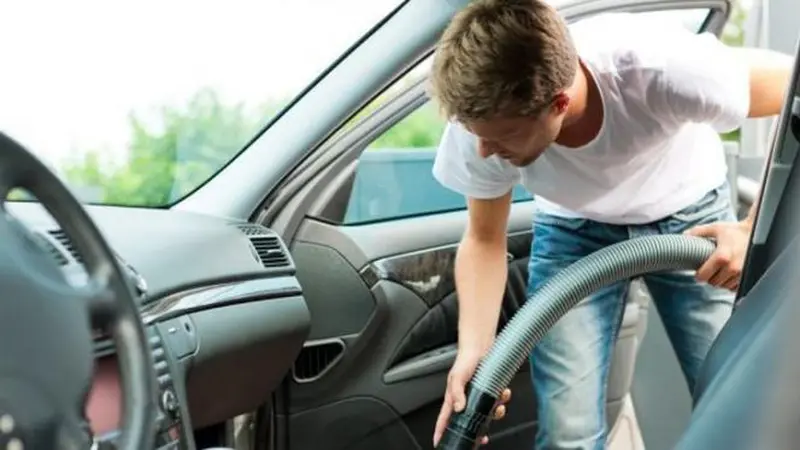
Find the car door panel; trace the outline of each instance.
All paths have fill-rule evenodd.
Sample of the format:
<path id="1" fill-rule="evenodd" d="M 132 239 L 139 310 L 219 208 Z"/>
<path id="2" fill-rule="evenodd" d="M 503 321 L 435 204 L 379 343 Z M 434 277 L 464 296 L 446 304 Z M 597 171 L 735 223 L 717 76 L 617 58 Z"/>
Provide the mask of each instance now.
<path id="1" fill-rule="evenodd" d="M 368 286 L 362 277 L 334 247 L 323 243 L 296 241 L 291 245 L 291 252 L 297 266 L 304 267 L 297 276 L 304 290 L 304 296 L 313 303 L 312 328 L 309 341 L 345 336 L 362 332 L 367 323 L 376 312 L 376 302 Z"/>
<path id="2" fill-rule="evenodd" d="M 321 437 L 334 448 L 382 448 L 387 449 L 430 448 L 433 427 L 442 399 L 447 373 L 456 355 L 457 329 L 457 301 L 453 273 L 457 242 L 463 231 L 465 212 L 458 212 L 375 224 L 341 227 L 310 219 L 300 229 L 291 250 L 298 263 L 298 273 L 312 316 L 312 337 L 297 362 L 289 389 L 292 402 L 278 418 L 288 429 L 291 450 L 313 449 L 311 436 Z M 530 220 L 536 205 L 531 201 L 513 204 L 508 237 L 509 273 L 498 330 L 526 300 L 527 266 L 532 237 Z M 536 407 L 527 363 L 511 384 L 515 396 L 507 417 L 492 426 L 492 448 L 516 448 L 530 443 L 536 429 Z M 641 317 L 639 303 L 630 300 L 627 307 L 609 383 L 609 420 L 613 423 L 629 387 Z M 336 355 L 315 350 L 328 346 L 341 350 Z"/>

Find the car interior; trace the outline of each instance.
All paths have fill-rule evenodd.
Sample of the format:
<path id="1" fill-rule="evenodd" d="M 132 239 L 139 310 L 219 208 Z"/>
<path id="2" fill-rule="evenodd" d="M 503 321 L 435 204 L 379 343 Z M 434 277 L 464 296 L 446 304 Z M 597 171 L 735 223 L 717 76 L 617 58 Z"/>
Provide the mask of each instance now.
<path id="1" fill-rule="evenodd" d="M 466 216 L 464 208 L 433 207 L 425 213 L 407 211 L 410 195 L 396 187 L 405 170 L 398 162 L 373 185 L 363 169 L 371 160 L 369 146 L 399 123 L 432 106 L 424 85 L 436 38 L 465 0 L 404 0 L 354 44 L 207 181 L 167 208 L 150 208 L 82 203 L 64 181 L 0 126 L 0 189 L 6 198 L 16 189 L 26 190 L 35 200 L 6 199 L 0 222 L 0 280 L 5 294 L 0 306 L 0 443 L 11 449 L 79 448 L 312 450 L 317 449 L 432 449 L 433 427 L 441 404 L 447 373 L 456 353 L 458 307 L 452 268 Z M 800 211 L 791 200 L 800 194 L 794 159 L 800 147 L 800 82 L 797 69 L 767 157 L 740 161 L 734 199 L 742 216 L 756 200 L 760 206 L 735 311 L 709 355 L 696 392 L 689 393 L 655 311 L 651 311 L 645 286 L 634 279 L 614 356 L 608 388 L 609 449 L 796 448 L 800 400 L 792 383 L 800 374 L 800 356 L 786 343 L 796 339 L 797 302 Z M 729 0 L 553 0 L 572 25 L 605 13 L 641 14 L 643 20 L 672 20 L 697 32 L 721 33 L 732 8 Z M 535 198 L 517 192 L 508 228 L 509 274 L 499 331 L 524 303 Z M 509 386 L 514 394 L 506 417 L 491 424 L 489 450 L 529 448 L 538 420 L 527 366 L 523 366 Z M 416 179 L 412 182 L 424 197 L 433 179 Z M 357 204 L 353 197 L 358 188 L 366 191 Z"/>

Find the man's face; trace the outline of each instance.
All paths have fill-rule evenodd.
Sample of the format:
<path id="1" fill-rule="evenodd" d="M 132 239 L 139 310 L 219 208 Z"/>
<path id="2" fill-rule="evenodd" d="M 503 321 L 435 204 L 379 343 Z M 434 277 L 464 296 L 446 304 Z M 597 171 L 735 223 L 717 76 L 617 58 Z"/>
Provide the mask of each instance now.
<path id="1" fill-rule="evenodd" d="M 549 108 L 542 114 L 536 117 L 524 117 L 498 118 L 465 123 L 466 128 L 478 137 L 479 143 L 479 155 L 484 158 L 495 155 L 518 167 L 527 166 L 533 162 L 553 143 L 560 133 L 563 120 L 563 113 L 559 113 L 553 108 Z"/>

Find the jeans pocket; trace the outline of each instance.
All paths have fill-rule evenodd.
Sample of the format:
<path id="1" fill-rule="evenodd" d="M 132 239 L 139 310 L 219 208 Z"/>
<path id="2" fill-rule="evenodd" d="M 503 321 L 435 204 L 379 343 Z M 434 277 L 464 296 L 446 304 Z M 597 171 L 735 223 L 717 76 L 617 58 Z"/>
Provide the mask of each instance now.
<path id="1" fill-rule="evenodd" d="M 730 196 L 730 189 L 727 183 L 710 191 L 697 202 L 673 214 L 670 218 L 686 225 L 696 225 L 728 219 L 732 206 Z"/>

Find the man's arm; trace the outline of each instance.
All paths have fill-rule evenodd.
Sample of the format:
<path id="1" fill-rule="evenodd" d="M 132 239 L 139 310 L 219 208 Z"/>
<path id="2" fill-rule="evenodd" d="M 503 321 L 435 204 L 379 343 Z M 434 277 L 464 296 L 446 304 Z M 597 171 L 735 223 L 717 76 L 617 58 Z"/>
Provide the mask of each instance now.
<path id="1" fill-rule="evenodd" d="M 506 246 L 506 231 L 511 202 L 511 190 L 520 179 L 519 170 L 495 158 L 484 158 L 479 155 L 477 138 L 460 123 L 452 122 L 446 127 L 433 167 L 434 177 L 444 186 L 462 195 L 467 199 L 468 217 L 466 228 L 457 252 L 455 264 L 455 281 L 459 304 L 459 354 L 473 362 L 477 362 L 476 353 L 480 358 L 492 344 L 496 330 L 507 275 Z"/>
<path id="2" fill-rule="evenodd" d="M 732 49 L 739 66 L 745 70 L 749 79 L 749 105 L 746 116 L 750 118 L 770 117 L 780 114 L 791 78 L 793 66 L 793 58 L 774 51 L 759 49 Z M 692 235 L 713 238 L 717 241 L 717 248 L 710 258 L 697 270 L 697 279 L 718 286 L 722 286 L 735 291 L 739 286 L 749 239 L 759 206 L 760 191 L 748 213 L 747 217 L 738 223 L 720 223 L 697 226 L 687 232 Z M 773 126 L 770 142 L 774 141 L 777 127 Z"/>
<path id="3" fill-rule="evenodd" d="M 455 264 L 455 281 L 458 294 L 459 310 L 459 336 L 458 340 L 459 352 L 483 356 L 493 343 L 495 335 L 507 279 L 507 240 L 506 231 L 511 202 L 511 192 L 495 199 L 468 199 L 469 218 L 465 232 L 457 252 Z"/>
<path id="4" fill-rule="evenodd" d="M 749 69 L 750 103 L 748 118 L 758 118 L 775 116 L 780 114 L 789 88 L 795 59 L 787 55 L 773 50 L 753 48 L 738 48 L 733 50 Z M 749 211 L 747 217 L 742 221 L 748 230 L 752 229 L 758 209 L 760 196 L 760 191 Z M 770 143 L 776 138 L 775 133 L 777 129 L 777 122 L 773 127 L 770 134 Z"/>
<path id="5" fill-rule="evenodd" d="M 494 158 L 482 158 L 478 151 L 478 140 L 460 124 L 454 122 L 447 125 L 438 149 L 432 172 L 435 178 L 444 186 L 467 197 L 468 215 L 466 229 L 457 251 L 455 265 L 455 281 L 458 299 L 458 353 L 448 376 L 444 399 L 434 432 L 434 447 L 443 434 L 452 411 L 460 412 L 466 406 L 465 388 L 482 358 L 494 342 L 508 271 L 506 232 L 511 203 L 511 190 L 521 177 L 517 169 Z M 510 391 L 506 388 L 495 411 L 496 419 L 504 414 L 503 404 L 510 398 Z"/>
<path id="6" fill-rule="evenodd" d="M 749 69 L 750 89 L 750 103 L 748 118 L 757 118 L 773 116 L 780 114 L 791 78 L 794 60 L 791 56 L 773 50 L 753 48 L 736 48 L 734 51 L 737 57 L 741 59 Z"/>
<path id="7" fill-rule="evenodd" d="M 508 271 L 506 229 L 511 202 L 511 190 L 497 198 L 482 199 L 468 197 L 468 220 L 466 230 L 458 248 L 455 264 L 455 279 L 458 298 L 459 321 L 458 326 L 458 349 L 456 359 L 448 375 L 447 386 L 442 407 L 434 430 L 434 446 L 443 434 L 452 411 L 460 412 L 466 405 L 465 388 L 475 371 L 480 361 L 494 342 Z M 501 397 L 501 403 L 507 402 L 511 394 L 507 388 Z M 505 414 L 496 409 L 495 414 Z M 486 442 L 486 437 L 482 437 L 482 443 Z"/>

